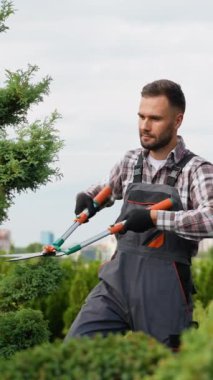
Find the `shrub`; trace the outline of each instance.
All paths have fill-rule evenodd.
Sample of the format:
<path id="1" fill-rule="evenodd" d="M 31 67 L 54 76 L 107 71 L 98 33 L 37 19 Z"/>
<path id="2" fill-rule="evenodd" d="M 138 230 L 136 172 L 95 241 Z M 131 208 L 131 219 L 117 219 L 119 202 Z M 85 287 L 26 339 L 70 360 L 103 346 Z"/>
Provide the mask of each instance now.
<path id="1" fill-rule="evenodd" d="M 18 353 L 9 361 L 0 361 L 1 375 L 4 380 L 51 380 L 56 379 L 71 380 L 138 380 L 143 378 L 147 374 L 153 374 L 159 361 L 163 358 L 171 357 L 171 353 L 163 346 L 152 339 L 141 333 L 135 333 L 125 337 L 118 335 L 110 335 L 105 338 L 97 336 L 92 339 L 87 337 L 76 339 L 72 339 L 66 344 L 57 343 L 53 344 L 46 344 L 36 348 Z"/>
<path id="2" fill-rule="evenodd" d="M 33 299 L 46 295 L 54 291 L 59 285 L 62 275 L 62 271 L 57 261 L 53 259 L 42 259 L 31 264 L 28 263 L 15 265 L 7 274 L 1 278 L 0 285 L 0 311 L 9 311 L 18 310 L 21 305 L 28 303 Z"/>
<path id="3" fill-rule="evenodd" d="M 11 269 L 11 265 L 10 263 L 6 261 L 1 258 L 1 254 L 5 254 L 7 252 L 1 251 L 0 252 L 0 282 L 4 277 Z"/>
<path id="4" fill-rule="evenodd" d="M 41 311 L 29 309 L 29 307 L 39 299 L 40 300 L 57 289 L 62 276 L 62 270 L 56 260 L 37 260 L 32 263 L 18 264 L 10 263 L 10 269 L 0 277 L 0 355 L 7 357 L 19 350 L 34 346 L 48 340 L 49 336 L 48 322 L 44 320 L 43 315 Z"/>
<path id="5" fill-rule="evenodd" d="M 16 312 L 10 312 L 0 315 L 0 356 L 8 357 L 12 355 L 17 351 L 23 349 L 29 348 L 42 343 L 48 340 L 49 333 L 46 320 L 44 322 L 43 316 L 41 312 L 29 309 L 23 309 Z"/>
<path id="6" fill-rule="evenodd" d="M 98 261 L 87 264 L 81 261 L 76 262 L 67 258 L 66 260 L 51 259 L 43 259 L 22 263 L 16 263 L 0 262 L 2 271 L 0 278 L 0 313 L 4 313 L 18 310 L 22 307 L 41 310 L 45 320 L 48 320 L 51 341 L 57 338 L 62 338 L 64 335 L 64 314 L 68 311 L 66 318 L 67 324 L 67 329 L 75 317 L 90 290 L 94 287 L 98 280 L 97 274 L 99 265 Z"/>
<path id="7" fill-rule="evenodd" d="M 67 258 L 66 259 L 58 261 L 62 275 L 60 281 L 60 286 L 59 286 L 47 295 L 40 297 L 35 298 L 31 303 L 31 307 L 41 310 L 43 314 L 45 319 L 48 320 L 49 328 L 51 333 L 50 338 L 52 340 L 63 337 L 64 320 L 63 319 L 64 312 L 66 311 L 69 306 L 69 294 L 70 288 L 77 271 L 80 264 Z"/>

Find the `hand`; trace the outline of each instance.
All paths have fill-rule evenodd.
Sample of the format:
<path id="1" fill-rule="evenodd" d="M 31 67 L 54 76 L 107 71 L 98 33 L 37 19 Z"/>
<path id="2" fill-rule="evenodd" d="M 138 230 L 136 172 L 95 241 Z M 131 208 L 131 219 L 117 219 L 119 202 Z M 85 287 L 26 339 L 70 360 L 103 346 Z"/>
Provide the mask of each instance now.
<path id="1" fill-rule="evenodd" d="M 82 192 L 78 194 L 77 193 L 76 201 L 75 214 L 78 215 L 84 210 L 87 208 L 89 212 L 89 217 L 91 217 L 96 214 L 97 208 L 94 207 L 93 200 L 90 196 L 83 192 Z"/>
<path id="2" fill-rule="evenodd" d="M 149 210 L 144 209 L 138 210 L 132 210 L 123 218 L 127 220 L 122 231 L 123 234 L 129 230 L 130 230 L 134 232 L 139 232 L 141 233 L 155 226 L 151 217 L 151 211 Z"/>

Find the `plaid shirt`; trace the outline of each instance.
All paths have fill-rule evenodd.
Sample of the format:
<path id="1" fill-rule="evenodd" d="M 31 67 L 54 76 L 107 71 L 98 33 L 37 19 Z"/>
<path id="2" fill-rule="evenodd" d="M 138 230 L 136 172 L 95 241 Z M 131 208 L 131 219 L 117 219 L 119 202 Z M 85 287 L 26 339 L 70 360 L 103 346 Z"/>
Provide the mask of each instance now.
<path id="1" fill-rule="evenodd" d="M 175 186 L 178 190 L 183 207 L 182 211 L 175 212 L 171 211 L 157 211 L 157 229 L 162 230 L 173 231 L 183 238 L 199 241 L 203 238 L 209 237 L 213 237 L 213 165 L 198 156 L 194 156 L 187 164 L 177 179 Z M 140 153 L 142 152 L 143 158 L 143 171 L 142 182 L 156 184 L 166 184 L 167 177 L 171 172 L 173 165 L 178 163 L 189 150 L 185 148 L 184 140 L 178 135 L 178 142 L 174 150 L 170 152 L 164 165 L 156 172 L 154 168 L 149 164 L 148 157 L 149 151 L 143 148 L 128 151 L 122 160 L 114 166 L 110 173 L 109 178 L 104 181 L 104 183 L 89 188 L 87 193 L 94 197 L 107 183 L 111 186 L 114 199 L 124 199 L 128 184 L 133 181 L 134 168 L 137 162 Z"/>

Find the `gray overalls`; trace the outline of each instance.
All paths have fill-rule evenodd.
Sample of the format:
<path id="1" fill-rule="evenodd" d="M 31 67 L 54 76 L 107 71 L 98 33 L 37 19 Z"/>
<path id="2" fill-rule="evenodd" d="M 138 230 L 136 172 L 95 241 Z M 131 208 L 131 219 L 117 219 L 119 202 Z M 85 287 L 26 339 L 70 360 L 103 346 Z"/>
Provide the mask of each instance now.
<path id="1" fill-rule="evenodd" d="M 99 332 L 105 336 L 110 332 L 142 331 L 154 337 L 161 342 L 171 347 L 177 347 L 180 333 L 185 329 L 189 327 L 192 321 L 192 301 L 191 297 L 192 289 L 190 266 L 193 247 L 193 242 L 182 238 L 170 231 L 158 231 L 155 227 L 143 233 L 137 233 L 130 231 L 123 235 L 119 234 L 117 238 L 117 248 L 116 253 L 111 261 L 103 266 L 99 273 L 100 282 L 92 291 L 87 298 L 79 314 L 70 329 L 65 339 L 75 336 L 92 335 Z M 170 175 L 167 179 L 167 184 L 147 184 L 141 182 L 142 174 L 142 156 L 140 155 L 135 170 L 133 182 L 129 184 L 118 220 L 124 220 L 126 213 L 133 209 L 150 206 L 171 196 L 175 201 L 173 211 L 181 210 L 182 206 L 178 192 L 174 185 L 182 169 L 193 155 L 186 156 L 177 167 L 173 167 Z"/>

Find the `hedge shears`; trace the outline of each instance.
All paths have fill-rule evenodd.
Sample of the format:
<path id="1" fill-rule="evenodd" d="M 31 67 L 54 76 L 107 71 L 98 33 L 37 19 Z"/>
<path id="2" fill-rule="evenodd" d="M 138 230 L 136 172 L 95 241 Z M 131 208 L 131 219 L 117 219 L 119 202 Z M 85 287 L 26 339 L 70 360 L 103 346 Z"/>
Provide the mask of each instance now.
<path id="1" fill-rule="evenodd" d="M 43 251 L 36 253 L 10 254 L 0 255 L 0 259 L 2 257 L 11 258 L 7 261 L 16 261 L 23 260 L 40 257 L 48 257 L 53 256 L 58 257 L 67 256 L 74 253 L 91 244 L 110 235 L 120 233 L 124 227 L 126 221 L 124 220 L 108 227 L 107 229 L 100 233 L 82 242 L 71 247 L 66 249 L 62 249 L 62 246 L 66 239 L 75 231 L 77 227 L 86 222 L 89 218 L 89 212 L 86 208 L 80 215 L 75 218 L 74 222 L 62 236 L 58 239 L 51 245 L 47 245 L 43 247 Z M 108 186 L 103 188 L 93 200 L 94 204 L 94 207 L 98 209 L 100 206 L 104 205 L 111 196 L 112 192 L 110 187 Z M 149 207 L 150 210 L 168 210 L 172 207 L 173 203 L 173 198 L 168 198 Z"/>

